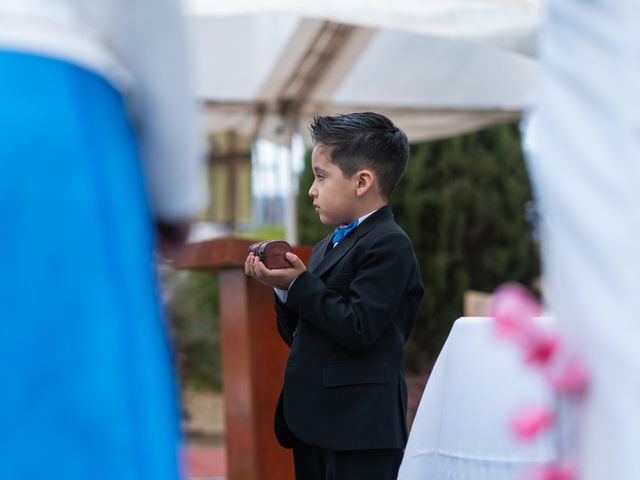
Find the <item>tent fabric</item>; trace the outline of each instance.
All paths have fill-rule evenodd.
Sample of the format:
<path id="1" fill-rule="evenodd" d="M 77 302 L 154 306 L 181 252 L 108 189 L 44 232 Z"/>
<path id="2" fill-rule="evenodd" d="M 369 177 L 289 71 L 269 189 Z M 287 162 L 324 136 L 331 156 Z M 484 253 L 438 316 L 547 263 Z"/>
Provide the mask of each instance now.
<path id="1" fill-rule="evenodd" d="M 532 47 L 532 39 L 541 22 L 544 5 L 541 0 L 350 0 L 324 0 L 320 2 L 313 0 L 237 0 L 233 2 L 213 2 L 209 0 L 190 0 L 186 9 L 190 16 L 232 16 L 252 14 L 259 12 L 287 12 L 300 17 L 322 19 L 366 27 L 485 42 L 511 49 L 530 51 Z"/>
<path id="2" fill-rule="evenodd" d="M 332 114 L 350 111 L 374 110 L 389 115 L 415 142 L 469 131 L 497 122 L 515 119 L 530 102 L 530 92 L 536 78 L 536 61 L 527 53 L 540 20 L 541 2 L 532 0 L 440 1 L 435 0 L 387 2 L 382 0 L 326 2 L 294 1 L 266 1 L 214 2 L 190 0 L 187 10 L 194 62 L 196 95 L 204 106 L 205 123 L 210 131 L 236 130 L 245 134 L 288 144 L 292 134 L 317 114 Z"/>

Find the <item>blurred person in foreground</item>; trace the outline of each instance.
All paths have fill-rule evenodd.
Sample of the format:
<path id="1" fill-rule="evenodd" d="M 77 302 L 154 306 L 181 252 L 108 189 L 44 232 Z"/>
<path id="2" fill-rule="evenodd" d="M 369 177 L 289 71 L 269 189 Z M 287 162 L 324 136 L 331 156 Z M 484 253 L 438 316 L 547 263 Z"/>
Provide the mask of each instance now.
<path id="1" fill-rule="evenodd" d="M 410 239 L 395 221 L 387 200 L 406 169 L 409 149 L 406 135 L 387 118 L 378 114 L 367 112 L 329 117 L 317 117 L 310 128 L 315 145 L 311 158 L 314 180 L 309 193 L 322 224 L 339 226 L 335 232 L 316 244 L 311 253 L 308 269 L 292 252 L 286 255 L 293 267 L 269 271 L 256 255 L 249 254 L 245 267 L 246 274 L 276 289 L 277 326 L 282 338 L 291 348 L 286 369 L 283 389 L 276 413 L 276 435 L 282 446 L 293 449 L 296 478 L 300 480 L 395 480 L 407 438 L 406 414 L 407 396 L 403 364 L 402 349 L 411 331 L 423 294 L 421 274 Z"/>
<path id="2" fill-rule="evenodd" d="M 131 480 L 173 480 L 179 476 L 178 447 L 180 436 L 172 362 L 159 303 L 153 260 L 155 236 L 165 254 L 172 254 L 184 242 L 190 220 L 200 208 L 204 195 L 198 179 L 200 162 L 189 81 L 180 5 L 176 1 L 77 0 L 0 0 L 0 202 L 2 269 L 0 280 L 0 379 L 0 479 Z"/>
<path id="3" fill-rule="evenodd" d="M 583 406 L 583 414 L 575 438 L 580 444 L 563 445 L 562 451 L 579 462 L 578 479 L 583 480 L 637 480 L 640 476 L 640 301 L 638 276 L 640 271 L 640 93 L 640 2 L 625 0 L 562 1 L 554 0 L 549 3 L 548 19 L 542 31 L 539 52 L 541 71 L 538 98 L 532 111 L 528 161 L 542 219 L 542 238 L 545 293 L 551 310 L 558 319 L 571 344 L 587 362 L 591 375 L 591 385 Z"/>

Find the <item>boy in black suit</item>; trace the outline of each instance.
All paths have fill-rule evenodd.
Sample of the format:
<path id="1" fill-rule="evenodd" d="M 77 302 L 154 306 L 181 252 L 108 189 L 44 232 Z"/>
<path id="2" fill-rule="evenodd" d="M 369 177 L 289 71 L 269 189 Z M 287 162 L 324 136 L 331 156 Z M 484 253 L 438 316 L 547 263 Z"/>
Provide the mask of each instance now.
<path id="1" fill-rule="evenodd" d="M 369 112 L 316 118 L 310 129 L 315 146 L 311 155 L 315 179 L 308 193 L 322 223 L 340 226 L 312 249 L 308 268 L 292 252 L 286 255 L 293 268 L 269 270 L 251 253 L 245 264 L 245 273 L 276 289 L 277 326 L 282 337 L 291 348 L 275 422 L 276 436 L 283 447 L 293 448 L 297 480 L 391 480 L 396 478 L 407 436 L 406 425 L 407 394 L 403 368 L 402 349 L 412 328 L 423 294 L 421 275 L 410 239 L 395 222 L 388 201 L 391 192 L 406 170 L 409 148 L 406 135 L 384 116 Z"/>

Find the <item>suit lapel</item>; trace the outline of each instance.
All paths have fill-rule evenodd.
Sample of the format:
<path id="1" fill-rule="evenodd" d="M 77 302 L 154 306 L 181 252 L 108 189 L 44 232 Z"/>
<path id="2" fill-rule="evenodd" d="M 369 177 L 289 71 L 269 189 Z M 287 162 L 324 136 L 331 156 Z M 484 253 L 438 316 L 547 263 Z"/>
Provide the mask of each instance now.
<path id="1" fill-rule="evenodd" d="M 315 273 L 315 270 L 324 257 L 333 234 L 330 234 L 318 244 L 315 248 L 313 253 L 310 257 L 309 262 L 307 268 L 310 272 Z"/>
<path id="2" fill-rule="evenodd" d="M 318 254 L 311 259 L 309 266 L 309 271 L 319 277 L 325 273 L 342 258 L 357 242 L 377 225 L 386 220 L 394 218 L 390 206 L 385 206 L 375 212 L 370 216 L 349 235 L 342 240 L 325 255 L 323 255 L 333 235 L 329 235 L 319 246 Z"/>

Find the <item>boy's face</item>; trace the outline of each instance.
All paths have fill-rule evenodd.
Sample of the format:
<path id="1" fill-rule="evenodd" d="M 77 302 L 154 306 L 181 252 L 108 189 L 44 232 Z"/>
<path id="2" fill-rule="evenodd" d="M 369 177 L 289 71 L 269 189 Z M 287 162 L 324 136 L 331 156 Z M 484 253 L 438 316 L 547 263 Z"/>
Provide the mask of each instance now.
<path id="1" fill-rule="evenodd" d="M 316 145 L 313 150 L 311 159 L 314 176 L 314 181 L 308 193 L 313 200 L 313 206 L 322 223 L 326 225 L 348 224 L 356 218 L 355 208 L 357 179 L 345 177 L 339 167 L 331 162 L 328 148 L 321 145 Z"/>

